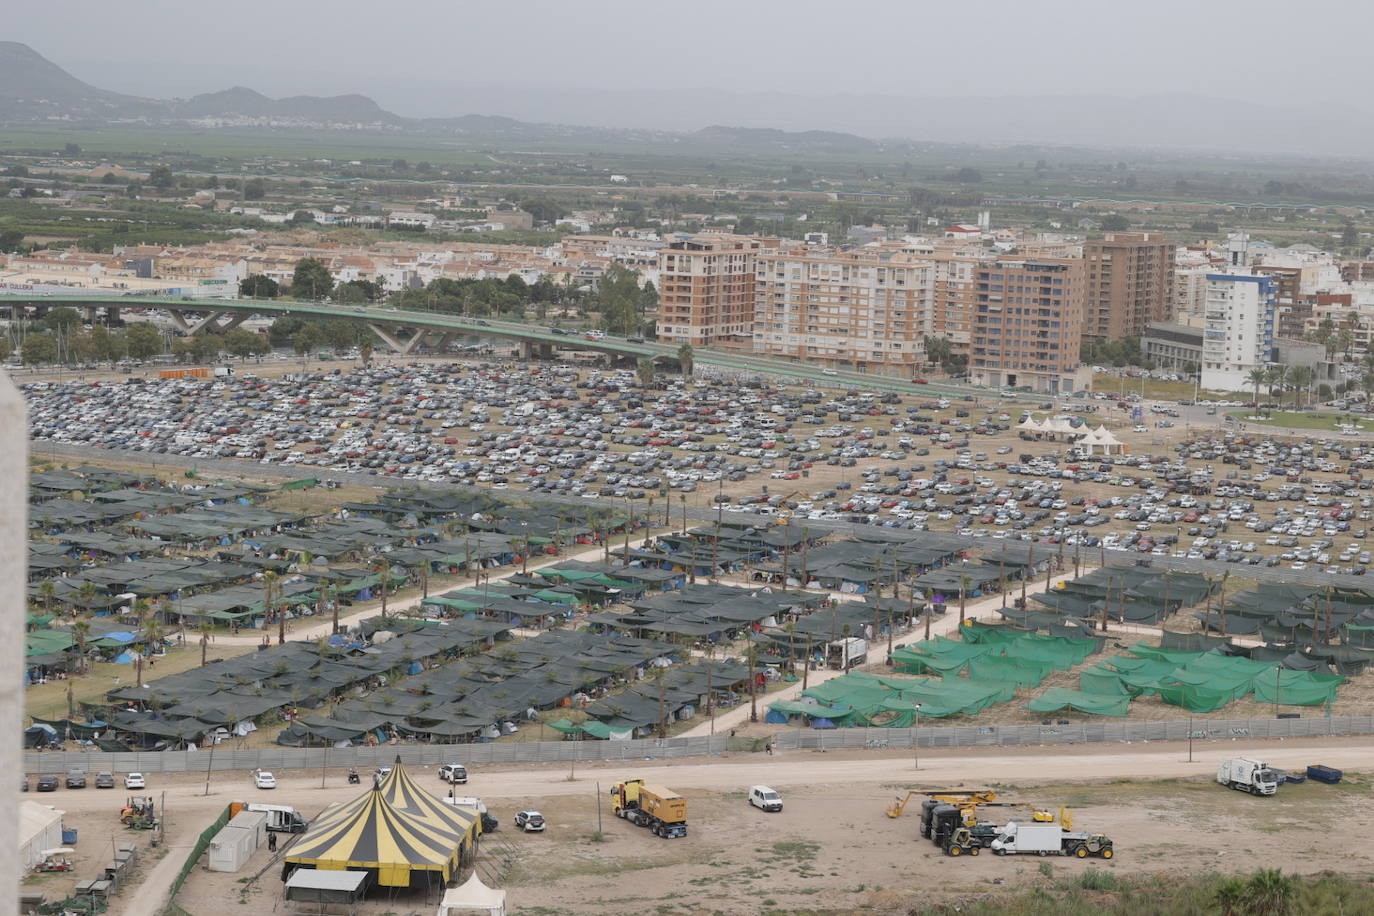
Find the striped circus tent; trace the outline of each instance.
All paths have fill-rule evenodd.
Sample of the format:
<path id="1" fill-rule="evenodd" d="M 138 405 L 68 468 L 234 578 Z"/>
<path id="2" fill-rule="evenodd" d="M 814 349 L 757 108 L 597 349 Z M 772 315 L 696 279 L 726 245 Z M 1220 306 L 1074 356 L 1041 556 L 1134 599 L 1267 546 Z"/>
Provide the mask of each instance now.
<path id="1" fill-rule="evenodd" d="M 400 810 L 387 801 L 380 789 L 374 788 L 353 802 L 346 803 L 318 818 L 285 857 L 282 877 L 285 882 L 295 869 L 304 867 L 325 870 L 366 870 L 372 872 L 378 886 L 404 887 L 446 884 L 457 872 L 461 850 L 470 834 Z"/>
<path id="2" fill-rule="evenodd" d="M 388 803 L 398 810 L 448 829 L 461 832 L 464 836 L 466 846 L 481 832 L 479 815 L 475 808 L 450 805 L 421 788 L 411 777 L 406 769 L 398 762 L 381 782 L 379 790 Z"/>

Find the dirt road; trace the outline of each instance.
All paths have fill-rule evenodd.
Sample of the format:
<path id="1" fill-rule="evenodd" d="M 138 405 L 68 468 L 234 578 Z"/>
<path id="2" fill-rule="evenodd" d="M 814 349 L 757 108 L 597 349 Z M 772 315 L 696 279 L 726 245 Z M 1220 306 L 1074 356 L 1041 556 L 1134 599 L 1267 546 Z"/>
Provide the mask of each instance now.
<path id="1" fill-rule="evenodd" d="M 886 751 L 802 751 L 578 767 L 573 780 L 564 764 L 477 768 L 464 792 L 480 795 L 503 821 L 482 866 L 502 869 L 496 880 L 511 890 L 514 914 L 588 913 L 603 916 L 643 913 L 643 900 L 607 883 L 611 874 L 652 868 L 649 883 L 683 902 L 683 914 L 706 911 L 738 916 L 757 913 L 760 896 L 810 895 L 794 905 L 826 905 L 825 913 L 850 912 L 862 904 L 881 914 L 935 882 L 943 894 L 990 892 L 989 881 L 1023 883 L 1043 880 L 1023 862 L 983 857 L 949 872 L 951 861 L 915 836 L 915 817 L 887 820 L 882 807 L 909 787 L 993 785 L 1008 796 L 1075 807 L 1080 825 L 1112 834 L 1120 851 L 1109 867 L 1126 871 L 1244 869 L 1254 864 L 1243 851 L 1285 840 L 1274 833 L 1309 822 L 1313 807 L 1345 810 L 1369 792 L 1368 780 L 1356 775 L 1341 787 L 1286 786 L 1278 799 L 1257 799 L 1223 789 L 1210 780 L 1221 758 L 1247 754 L 1293 770 L 1317 761 L 1352 772 L 1374 761 L 1374 738 L 1198 743 L 1189 762 L 1187 743 L 1029 748 L 931 749 L 914 758 Z M 176 826 L 170 858 L 182 861 L 185 843 L 233 799 L 251 799 L 295 806 L 311 819 L 329 804 L 357 796 L 340 769 L 326 774 L 284 771 L 274 792 L 253 792 L 247 773 L 218 775 L 206 798 L 203 780 L 190 773 L 155 778 L 154 791 L 166 790 L 166 812 Z M 687 841 L 659 841 L 611 816 L 602 795 L 614 781 L 639 774 L 689 797 L 693 828 Z M 244 887 L 235 875 L 215 875 L 196 869 L 178 901 L 192 914 L 209 913 Z M 153 914 L 176 869 L 160 862 L 138 887 L 113 900 L 112 916 Z M 1319 835 L 1303 831 L 1304 846 L 1286 859 L 1286 869 L 1366 868 L 1374 864 L 1365 853 L 1336 860 Z M 85 817 L 109 818 L 109 795 L 74 791 L 57 799 L 75 824 Z M 280 878 L 270 871 L 235 912 L 251 916 L 274 912 L 280 900 Z M 742 803 L 746 786 L 770 784 L 788 800 L 784 815 L 763 815 Z M 538 807 L 550 822 L 548 834 L 527 836 L 509 830 L 510 816 L 523 807 Z M 434 768 L 413 768 L 420 785 L 442 795 Z M 1071 873 L 1095 863 L 1057 859 L 1054 867 Z M 719 893 L 736 881 L 754 896 Z M 593 844 L 587 837 L 600 823 L 607 839 Z M 372 901 L 363 912 L 383 913 L 388 904 Z M 267 866 L 266 853 L 259 853 L 248 870 Z M 1210 826 L 1193 830 L 1190 818 Z"/>

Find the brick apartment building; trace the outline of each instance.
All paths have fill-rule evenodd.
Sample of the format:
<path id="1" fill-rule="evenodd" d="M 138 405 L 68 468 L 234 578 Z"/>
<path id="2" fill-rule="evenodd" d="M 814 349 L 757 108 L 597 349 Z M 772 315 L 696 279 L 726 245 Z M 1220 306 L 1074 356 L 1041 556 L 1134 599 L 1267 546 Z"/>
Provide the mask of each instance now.
<path id="1" fill-rule="evenodd" d="M 934 330 L 934 264 L 929 258 L 889 248 L 844 250 L 797 248 L 763 252 L 757 256 L 753 348 L 758 354 L 858 369 L 911 372 L 924 362 L 923 338 Z"/>
<path id="2" fill-rule="evenodd" d="M 1165 322 L 1173 319 L 1175 306 L 1175 262 L 1176 244 L 1157 233 L 1118 232 L 1105 234 L 1105 238 L 1085 241 L 1083 254 L 1087 268 L 1083 336 L 1111 340 L 1142 335 L 1151 322 Z"/>
<path id="3" fill-rule="evenodd" d="M 756 261 L 759 252 L 776 248 L 776 241 L 723 234 L 702 234 L 690 238 L 671 241 L 658 255 L 659 281 L 659 305 L 658 335 L 660 342 L 672 344 L 690 343 L 694 346 L 734 346 L 748 349 L 752 345 L 755 308 Z"/>
<path id="4" fill-rule="evenodd" d="M 1091 387 L 1090 370 L 1079 366 L 1086 281 L 1083 259 L 1006 259 L 976 267 L 975 276 L 976 304 L 973 311 L 969 369 L 971 381 L 991 387 L 1027 387 L 1042 393 L 1065 393 Z"/>

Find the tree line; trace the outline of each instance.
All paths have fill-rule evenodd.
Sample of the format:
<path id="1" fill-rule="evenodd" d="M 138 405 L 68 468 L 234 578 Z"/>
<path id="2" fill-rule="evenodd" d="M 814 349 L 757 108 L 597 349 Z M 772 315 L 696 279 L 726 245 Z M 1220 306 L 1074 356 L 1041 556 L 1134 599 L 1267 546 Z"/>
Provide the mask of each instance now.
<path id="1" fill-rule="evenodd" d="M 477 317 L 498 316 L 522 322 L 532 310 L 538 320 L 546 319 L 550 308 L 571 309 L 597 316 L 597 325 L 611 334 L 626 335 L 652 332 L 647 315 L 658 307 L 658 295 L 653 283 L 641 284 L 637 273 L 620 265 L 612 265 L 596 283 L 594 289 L 567 286 L 543 277 L 531 285 L 515 274 L 502 278 L 437 278 L 422 287 L 386 293 L 377 282 L 366 280 L 336 282 L 326 265 L 314 258 L 302 258 L 295 266 L 291 280 L 287 285 L 261 274 L 250 275 L 239 282 L 239 294 L 244 297 L 272 299 L 283 297 L 353 304 L 386 303 L 393 308 Z"/>

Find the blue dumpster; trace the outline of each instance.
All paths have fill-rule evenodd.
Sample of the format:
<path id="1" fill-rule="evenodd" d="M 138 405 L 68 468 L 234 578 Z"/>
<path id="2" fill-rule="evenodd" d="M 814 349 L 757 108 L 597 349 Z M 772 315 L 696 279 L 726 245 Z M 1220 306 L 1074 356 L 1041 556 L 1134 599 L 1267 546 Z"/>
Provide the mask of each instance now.
<path id="1" fill-rule="evenodd" d="M 78 830 L 74 828 L 63 828 L 62 833 L 62 841 L 64 845 L 75 845 L 78 840 Z"/>

